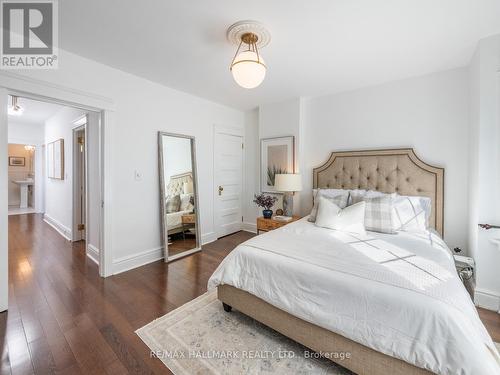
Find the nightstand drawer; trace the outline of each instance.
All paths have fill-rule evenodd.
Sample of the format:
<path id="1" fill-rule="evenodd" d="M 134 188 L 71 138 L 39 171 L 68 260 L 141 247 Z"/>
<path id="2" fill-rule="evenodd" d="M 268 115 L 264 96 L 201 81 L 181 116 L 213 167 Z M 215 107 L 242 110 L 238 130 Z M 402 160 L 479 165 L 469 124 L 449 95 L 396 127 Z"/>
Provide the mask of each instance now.
<path id="1" fill-rule="evenodd" d="M 274 229 L 277 227 L 276 223 L 274 222 L 270 219 L 260 219 L 259 217 L 258 224 L 258 229 L 261 230 L 266 231 Z"/>
<path id="2" fill-rule="evenodd" d="M 268 219 L 266 219 L 262 217 L 257 218 L 257 232 L 264 231 L 270 231 L 279 228 L 299 219 L 301 218 L 297 216 L 294 216 L 292 220 L 288 221 L 283 221 L 275 220 L 274 218 Z"/>
<path id="3" fill-rule="evenodd" d="M 189 215 L 184 215 L 181 217 L 183 225 L 184 224 L 194 224 L 195 222 L 195 215 L 193 214 L 187 214 Z"/>

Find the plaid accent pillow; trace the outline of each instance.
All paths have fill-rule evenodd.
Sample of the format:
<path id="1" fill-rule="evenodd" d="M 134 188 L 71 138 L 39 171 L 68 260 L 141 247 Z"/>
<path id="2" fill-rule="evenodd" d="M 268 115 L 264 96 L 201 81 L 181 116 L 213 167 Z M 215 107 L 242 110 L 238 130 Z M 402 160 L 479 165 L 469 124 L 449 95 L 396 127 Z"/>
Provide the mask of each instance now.
<path id="1" fill-rule="evenodd" d="M 335 204 L 342 209 L 346 207 L 348 203 L 349 197 L 349 192 L 337 189 L 313 189 L 313 207 L 309 216 L 308 221 L 311 222 L 315 222 L 317 214 L 319 203 L 319 198 L 323 197 L 329 200 Z"/>
<path id="2" fill-rule="evenodd" d="M 351 195 L 352 203 L 353 204 L 363 201 L 366 203 L 365 214 L 365 229 L 370 231 L 393 234 L 395 233 L 393 222 L 393 217 L 392 213 L 393 209 L 395 195 L 391 194 L 386 194 L 378 196 L 370 196 L 358 195 Z"/>
<path id="3" fill-rule="evenodd" d="M 166 205 L 165 206 L 167 214 L 170 213 L 178 212 L 180 210 L 181 200 L 180 195 L 176 195 L 174 196 L 168 196 L 166 201 Z"/>

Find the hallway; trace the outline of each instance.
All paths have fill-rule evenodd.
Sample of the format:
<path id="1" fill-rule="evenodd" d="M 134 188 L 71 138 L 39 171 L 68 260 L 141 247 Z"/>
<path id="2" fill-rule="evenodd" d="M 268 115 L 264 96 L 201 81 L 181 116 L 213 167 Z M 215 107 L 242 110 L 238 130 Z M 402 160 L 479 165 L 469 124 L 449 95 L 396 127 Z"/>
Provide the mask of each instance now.
<path id="1" fill-rule="evenodd" d="M 71 244 L 43 221 L 41 214 L 9 216 L 9 248 L 10 296 L 8 313 L 0 313 L 0 351 L 2 355 L 0 374 L 83 374 L 170 373 L 159 360 L 150 358 L 149 350 L 134 332 L 138 328 L 205 292 L 207 280 L 224 256 L 239 243 L 253 235 L 241 232 L 203 247 L 205 251 L 168 265 L 159 261 L 125 273 L 105 279 L 99 278 L 97 265 L 85 256 L 83 243 Z"/>

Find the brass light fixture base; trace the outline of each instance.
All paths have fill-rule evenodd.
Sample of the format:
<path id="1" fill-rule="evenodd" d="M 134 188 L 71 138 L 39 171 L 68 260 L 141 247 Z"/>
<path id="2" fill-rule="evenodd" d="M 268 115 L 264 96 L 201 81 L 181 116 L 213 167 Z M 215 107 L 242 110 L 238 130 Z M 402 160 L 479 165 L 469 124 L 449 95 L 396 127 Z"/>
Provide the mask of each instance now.
<path id="1" fill-rule="evenodd" d="M 248 45 L 256 44 L 259 38 L 258 37 L 256 34 L 250 32 L 243 34 L 241 37 L 242 42 Z"/>
<path id="2" fill-rule="evenodd" d="M 268 30 L 260 23 L 256 21 L 244 20 L 235 23 L 229 27 L 226 33 L 226 36 L 229 42 L 233 44 L 238 45 L 242 42 L 247 45 L 255 45 L 259 49 L 263 48 L 270 43 L 271 36 Z"/>

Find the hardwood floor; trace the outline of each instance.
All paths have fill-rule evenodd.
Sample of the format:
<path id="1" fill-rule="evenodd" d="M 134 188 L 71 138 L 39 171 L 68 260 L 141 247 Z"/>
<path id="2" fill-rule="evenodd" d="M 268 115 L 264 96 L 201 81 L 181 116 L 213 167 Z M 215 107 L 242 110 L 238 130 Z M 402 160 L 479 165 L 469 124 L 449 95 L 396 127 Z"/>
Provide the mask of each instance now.
<path id="1" fill-rule="evenodd" d="M 10 274 L 9 311 L 0 315 L 0 347 L 1 359 L 0 374 L 166 374 L 171 373 L 158 359 L 150 358 L 149 350 L 133 331 L 205 292 L 208 279 L 222 259 L 238 244 L 251 237 L 250 233 L 240 232 L 205 246 L 202 252 L 167 265 L 162 262 L 156 262 L 128 272 L 105 279 L 99 278 L 97 266 L 85 256 L 83 243 L 70 244 L 43 221 L 40 215 L 9 216 L 9 270 Z"/>
<path id="2" fill-rule="evenodd" d="M 9 216 L 9 241 L 10 303 L 8 313 L 0 313 L 0 349 L 1 357 L 0 374 L 162 374 L 169 374 L 168 369 L 157 359 L 151 358 L 148 349 L 133 331 L 205 292 L 208 279 L 223 258 L 237 245 L 254 235 L 243 231 L 204 246 L 202 252 L 167 265 L 162 262 L 156 262 L 134 270 L 105 279 L 99 278 L 97 266 L 85 256 L 83 243 L 71 244 L 42 221 L 41 215 Z M 481 318 L 495 341 L 500 342 L 500 314 L 480 309 Z"/>

